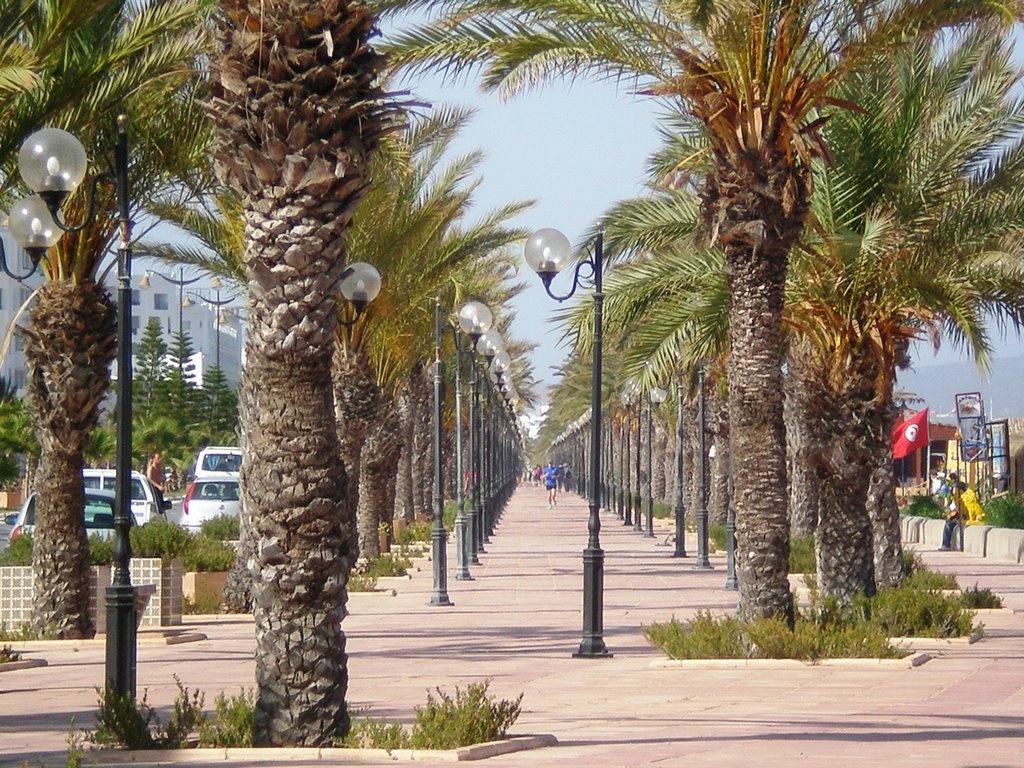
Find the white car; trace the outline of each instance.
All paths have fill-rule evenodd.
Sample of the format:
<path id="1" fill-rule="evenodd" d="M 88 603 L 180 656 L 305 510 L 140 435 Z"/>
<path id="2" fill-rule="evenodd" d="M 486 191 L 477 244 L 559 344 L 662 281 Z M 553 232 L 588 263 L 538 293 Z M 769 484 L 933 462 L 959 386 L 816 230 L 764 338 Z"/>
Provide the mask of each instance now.
<path id="1" fill-rule="evenodd" d="M 131 508 L 136 521 L 141 526 L 154 519 L 166 519 L 166 512 L 171 509 L 171 502 L 165 499 L 161 505 L 157 493 L 148 477 L 137 471 L 132 471 L 131 476 Z M 116 470 L 100 468 L 84 468 L 83 477 L 86 489 L 99 489 L 115 491 L 116 479 Z"/>
<path id="2" fill-rule="evenodd" d="M 182 503 L 182 513 L 181 526 L 191 531 L 198 531 L 207 520 L 222 516 L 239 517 L 241 507 L 238 475 L 231 473 L 211 473 L 204 477 L 198 478 L 190 484 Z"/>
<path id="3" fill-rule="evenodd" d="M 86 489 L 83 512 L 87 535 L 98 535 L 103 538 L 112 538 L 114 534 L 114 522 L 115 496 L 113 492 L 96 489 Z M 5 522 L 13 526 L 8 539 L 13 540 L 24 533 L 33 533 L 35 526 L 36 494 L 32 492 L 23 503 L 16 514 L 8 516 Z"/>
<path id="4" fill-rule="evenodd" d="M 199 479 L 213 475 L 230 474 L 237 478 L 240 469 L 242 458 L 241 448 L 228 446 L 209 446 L 200 450 L 197 455 L 194 470 L 194 479 Z"/>

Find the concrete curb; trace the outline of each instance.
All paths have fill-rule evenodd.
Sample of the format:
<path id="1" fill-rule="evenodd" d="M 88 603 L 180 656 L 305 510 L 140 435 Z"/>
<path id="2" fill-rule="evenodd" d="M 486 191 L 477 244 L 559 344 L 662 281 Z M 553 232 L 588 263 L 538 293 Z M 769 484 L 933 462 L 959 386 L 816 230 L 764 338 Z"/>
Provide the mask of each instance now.
<path id="1" fill-rule="evenodd" d="M 414 761 L 455 762 L 482 760 L 490 757 L 557 745 L 558 740 L 551 734 L 511 736 L 503 740 L 478 744 L 450 750 L 397 750 L 314 747 L 302 748 L 202 748 L 175 750 L 152 750 L 138 751 L 100 750 L 88 752 L 85 758 L 88 764 L 97 768 L 108 765 L 149 765 L 153 766 L 198 763 L 202 764 L 234 762 L 275 764 L 285 762 L 324 762 L 330 764 L 359 764 L 368 761 L 381 761 L 410 762 Z"/>
<path id="2" fill-rule="evenodd" d="M 36 651 L 99 648 L 104 648 L 106 644 L 105 636 L 97 636 L 96 638 L 75 640 L 46 640 L 12 641 L 12 648 L 17 651 Z M 162 632 L 158 635 L 140 632 L 138 638 L 138 645 L 165 646 L 202 641 L 208 639 L 207 635 L 201 632 L 184 631 Z"/>
<path id="3" fill-rule="evenodd" d="M 817 666 L 826 667 L 890 667 L 898 669 L 920 666 L 932 658 L 927 654 L 915 654 L 898 659 L 860 658 L 846 658 L 824 659 L 816 661 L 805 661 L 790 659 L 703 659 L 681 660 L 663 659 L 650 662 L 649 669 L 703 669 L 707 670 L 722 669 L 800 669 Z"/>
<path id="4" fill-rule="evenodd" d="M 28 659 L 26 660 L 7 662 L 0 665 L 0 673 L 10 672 L 25 669 L 48 666 L 46 659 Z"/>

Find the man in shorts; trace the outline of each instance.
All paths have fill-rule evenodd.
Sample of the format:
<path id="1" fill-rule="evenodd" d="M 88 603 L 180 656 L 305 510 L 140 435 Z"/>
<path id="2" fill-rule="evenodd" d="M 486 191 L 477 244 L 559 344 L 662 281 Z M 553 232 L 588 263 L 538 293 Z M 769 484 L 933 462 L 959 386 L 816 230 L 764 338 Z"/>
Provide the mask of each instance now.
<path id="1" fill-rule="evenodd" d="M 548 464 L 542 471 L 542 479 L 544 486 L 547 490 L 548 496 L 549 509 L 557 504 L 557 494 L 559 473 L 559 469 L 553 465 L 553 462 L 549 460 Z"/>

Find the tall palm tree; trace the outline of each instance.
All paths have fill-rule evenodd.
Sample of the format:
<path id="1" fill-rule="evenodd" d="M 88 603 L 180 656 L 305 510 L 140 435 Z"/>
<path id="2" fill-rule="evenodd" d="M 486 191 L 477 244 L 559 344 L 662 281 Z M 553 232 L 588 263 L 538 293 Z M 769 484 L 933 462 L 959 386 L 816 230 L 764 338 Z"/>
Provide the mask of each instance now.
<path id="1" fill-rule="evenodd" d="M 344 483 L 335 420 L 331 373 L 340 286 L 347 259 L 345 235 L 370 182 L 366 170 L 383 134 L 394 124 L 395 107 L 379 83 L 383 60 L 368 43 L 374 33 L 372 10 L 364 3 L 332 0 L 312 6 L 287 0 L 222 2 L 217 17 L 217 50 L 212 60 L 209 114 L 215 128 L 213 156 L 218 178 L 239 193 L 245 226 L 243 264 L 249 301 L 246 348 L 239 411 L 245 439 L 242 473 L 243 504 L 248 516 L 256 625 L 257 699 L 253 740 L 260 745 L 321 745 L 346 735 L 350 724 L 346 702 L 347 662 L 343 624 L 347 577 L 355 561 L 355 532 L 346 524 Z"/>
<path id="2" fill-rule="evenodd" d="M 388 50 L 398 62 L 456 72 L 482 65 L 484 87 L 514 92 L 546 78 L 583 73 L 638 82 L 643 91 L 684 105 L 705 126 L 708 144 L 701 176 L 695 179 L 705 236 L 725 254 L 730 291 L 729 405 L 735 453 L 740 614 L 792 616 L 792 601 L 787 581 L 788 555 L 784 451 L 763 449 L 784 444 L 781 374 L 783 297 L 789 253 L 802 232 L 810 204 L 812 161 L 828 154 L 819 134 L 824 109 L 837 104 L 831 91 L 837 78 L 879 51 L 916 33 L 986 15 L 1012 20 L 1015 8 L 985 0 L 949 3 L 932 0 L 829 2 L 818 0 L 731 0 L 727 2 L 619 0 L 452 0 L 440 20 L 398 37 Z"/>
<path id="3" fill-rule="evenodd" d="M 0 190 L 9 191 L 16 181 L 14 156 L 17 145 L 28 130 L 44 122 L 65 128 L 80 136 L 91 158 L 108 159 L 114 143 L 114 118 L 126 111 L 135 127 L 131 174 L 134 199 L 143 202 L 165 188 L 197 157 L 193 59 L 204 43 L 200 28 L 205 12 L 202 0 L 172 0 L 138 6 L 125 0 L 98 2 L 39 2 L 23 5 L 17 27 L 5 27 L 6 42 L 30 58 L 33 76 L 23 89 L 0 96 Z M 102 208 L 83 230 L 64 237 L 40 262 L 46 280 L 30 310 L 26 352 L 30 409 L 41 450 L 37 481 L 37 525 L 33 555 L 35 578 L 34 628 L 63 637 L 90 637 L 94 631 L 88 611 L 88 571 L 85 530 L 81 512 L 84 496 L 81 474 L 88 437 L 98 420 L 116 344 L 114 305 L 96 278 L 115 233 L 116 219 Z M 72 223 L 81 219 L 85 211 L 84 191 L 68 200 L 64 213 Z"/>

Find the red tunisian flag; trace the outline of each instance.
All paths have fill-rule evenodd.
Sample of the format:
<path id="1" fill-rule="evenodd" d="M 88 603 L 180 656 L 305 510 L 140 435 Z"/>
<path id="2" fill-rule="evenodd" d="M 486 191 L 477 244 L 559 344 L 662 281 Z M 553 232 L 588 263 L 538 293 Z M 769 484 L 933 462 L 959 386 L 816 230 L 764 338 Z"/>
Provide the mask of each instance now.
<path id="1" fill-rule="evenodd" d="M 928 408 L 925 408 L 894 427 L 892 434 L 892 441 L 893 445 L 892 452 L 893 459 L 900 459 L 920 448 L 928 446 L 930 442 L 928 431 Z"/>

